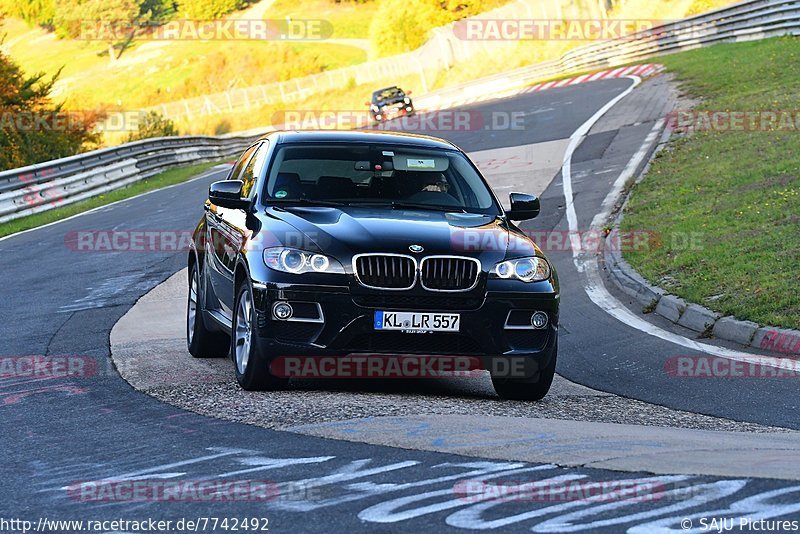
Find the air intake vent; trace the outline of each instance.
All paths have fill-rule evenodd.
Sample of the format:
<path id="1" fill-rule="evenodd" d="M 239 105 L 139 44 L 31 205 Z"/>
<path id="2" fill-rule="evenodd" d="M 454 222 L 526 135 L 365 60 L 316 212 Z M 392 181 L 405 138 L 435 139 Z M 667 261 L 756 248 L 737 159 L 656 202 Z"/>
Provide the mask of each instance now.
<path id="1" fill-rule="evenodd" d="M 409 256 L 384 254 L 369 254 L 355 257 L 355 272 L 359 283 L 367 287 L 394 290 L 403 290 L 412 288 L 416 281 L 416 261 Z"/>
<path id="2" fill-rule="evenodd" d="M 472 258 L 448 256 L 433 256 L 423 259 L 421 269 L 422 284 L 425 289 L 436 291 L 468 291 L 476 286 L 480 272 L 480 264 L 479 260 Z"/>

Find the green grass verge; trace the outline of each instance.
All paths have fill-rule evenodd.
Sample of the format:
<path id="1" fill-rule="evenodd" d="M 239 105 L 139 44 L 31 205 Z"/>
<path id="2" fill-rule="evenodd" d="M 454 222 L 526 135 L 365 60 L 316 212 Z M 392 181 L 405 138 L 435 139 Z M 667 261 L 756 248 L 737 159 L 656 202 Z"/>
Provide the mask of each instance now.
<path id="1" fill-rule="evenodd" d="M 69 217 L 88 210 L 132 197 L 139 194 L 186 181 L 220 163 L 212 162 L 171 169 L 123 188 L 83 201 L 35 214 L 0 224 L 0 237 L 40 226 Z"/>
<path id="2" fill-rule="evenodd" d="M 295 0 L 276 0 L 270 7 L 265 15 L 268 19 L 283 20 L 288 17 L 295 20 L 310 19 L 324 20 L 333 26 L 333 38 L 353 38 L 368 39 L 370 23 L 378 7 L 377 2 L 339 2 L 335 0 L 304 0 L 300 3 Z"/>
<path id="3" fill-rule="evenodd" d="M 625 257 L 645 278 L 692 302 L 699 303 L 721 313 L 769 325 L 800 328 L 800 160 L 800 123 L 795 131 L 750 131 L 724 132 L 704 131 L 677 138 L 655 159 L 646 179 L 633 190 L 622 226 L 625 231 L 652 229 L 661 236 L 660 246 L 646 250 L 625 252 Z M 725 44 L 660 58 L 689 94 L 703 99 L 697 110 L 748 111 L 800 111 L 800 39 L 785 37 L 749 43 Z"/>

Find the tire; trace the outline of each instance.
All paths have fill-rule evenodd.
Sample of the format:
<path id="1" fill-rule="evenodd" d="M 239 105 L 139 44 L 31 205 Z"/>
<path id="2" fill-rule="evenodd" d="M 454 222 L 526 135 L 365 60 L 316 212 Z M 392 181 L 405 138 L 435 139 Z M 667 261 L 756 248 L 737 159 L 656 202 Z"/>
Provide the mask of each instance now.
<path id="1" fill-rule="evenodd" d="M 557 358 L 557 340 L 553 349 L 553 354 L 550 363 L 543 369 L 539 371 L 535 379 L 513 379 L 492 376 L 492 382 L 496 392 L 500 398 L 508 400 L 533 401 L 537 401 L 542 399 L 546 396 L 550 389 L 554 378 Z"/>
<path id="2" fill-rule="evenodd" d="M 196 358 L 214 358 L 228 356 L 230 348 L 230 341 L 228 336 L 222 332 L 207 330 L 203 317 L 203 289 L 199 281 L 199 272 L 197 263 L 193 263 L 189 278 L 189 293 L 187 301 L 186 332 L 188 349 L 191 355 Z"/>
<path id="3" fill-rule="evenodd" d="M 237 381 L 244 390 L 253 391 L 279 390 L 285 388 L 290 380 L 286 378 L 276 377 L 270 373 L 271 358 L 256 332 L 256 317 L 253 301 L 252 287 L 249 281 L 245 281 L 238 289 L 234 305 L 232 329 L 230 340 L 230 353 L 235 365 L 235 372 Z"/>

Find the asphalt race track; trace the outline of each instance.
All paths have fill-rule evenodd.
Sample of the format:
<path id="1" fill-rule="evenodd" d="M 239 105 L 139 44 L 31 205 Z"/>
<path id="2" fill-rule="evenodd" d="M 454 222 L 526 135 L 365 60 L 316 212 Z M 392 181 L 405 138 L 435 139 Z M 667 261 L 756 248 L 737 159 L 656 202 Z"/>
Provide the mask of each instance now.
<path id="1" fill-rule="evenodd" d="M 78 252 L 74 240 L 77 231 L 191 231 L 201 215 L 208 184 L 223 177 L 226 169 L 217 169 L 189 182 L 151 193 L 0 241 L 3 282 L 2 357 L 78 358 L 92 371 L 81 377 L 29 378 L 0 374 L 2 475 L 5 497 L 0 504 L 0 517 L 30 520 L 39 531 L 70 532 L 79 529 L 40 524 L 39 520 L 173 520 L 207 518 L 267 518 L 270 530 L 278 532 L 488 530 L 549 532 L 602 531 L 653 532 L 656 526 L 680 531 L 686 518 L 745 516 L 784 519 L 800 515 L 800 487 L 791 481 L 702 476 L 636 473 L 482 458 L 315 437 L 205 417 L 174 407 L 137 391 L 120 377 L 110 360 L 109 335 L 116 322 L 145 294 L 185 266 L 185 252 Z M 664 372 L 665 357 L 701 354 L 623 323 L 596 305 L 586 293 L 587 275 L 578 271 L 569 250 L 547 252 L 558 268 L 563 292 L 558 372 L 563 378 L 595 389 L 683 411 L 761 425 L 800 430 L 796 390 L 792 380 L 718 379 L 711 381 L 675 378 Z M 589 83 L 481 104 L 465 109 L 478 114 L 521 113 L 522 129 L 440 132 L 481 161 L 486 156 L 497 173 L 487 172 L 502 197 L 509 188 L 526 188 L 527 165 L 505 174 L 493 151 L 543 145 L 561 155 L 573 133 L 633 83 L 629 78 Z M 578 229 L 588 230 L 612 185 L 662 117 L 669 86 L 660 76 L 634 90 L 594 124 L 571 158 L 570 180 Z M 262 481 L 281 490 L 269 500 L 118 499 L 80 490 L 85 482 L 148 480 L 232 481 L 244 479 Z M 492 481 L 527 483 L 634 481 L 661 489 L 655 498 L 616 501 L 490 498 L 472 495 L 466 480 L 490 486 Z M 562 172 L 542 184 L 542 216 L 524 227 L 532 231 L 568 231 Z M 696 341 L 696 335 L 647 316 L 657 327 Z M 101 531 L 135 532 L 129 527 L 108 524 Z M 644 317 L 635 306 L 629 312 Z"/>

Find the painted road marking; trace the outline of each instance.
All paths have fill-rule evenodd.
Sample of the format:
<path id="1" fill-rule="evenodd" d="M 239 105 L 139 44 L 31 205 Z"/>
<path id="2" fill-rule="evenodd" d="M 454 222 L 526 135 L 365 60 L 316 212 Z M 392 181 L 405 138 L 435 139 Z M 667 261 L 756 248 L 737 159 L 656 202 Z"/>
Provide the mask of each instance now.
<path id="1" fill-rule="evenodd" d="M 736 361 L 752 364 L 753 354 L 699 342 L 663 329 L 635 315 L 607 290 L 601 277 L 596 256 L 589 256 L 581 250 L 581 242 L 573 196 L 571 162 L 572 156 L 586 134 L 600 118 L 642 82 L 638 76 L 629 76 L 633 83 L 629 88 L 610 101 L 576 130 L 572 135 L 564 157 L 562 168 L 562 188 L 566 206 L 566 212 L 573 259 L 576 268 L 586 276 L 584 289 L 591 300 L 608 314 L 627 325 L 644 333 L 693 350 Z M 612 208 L 621 194 L 625 183 L 633 174 L 644 158 L 655 138 L 661 125 L 659 121 L 648 135 L 642 145 L 619 176 L 601 206 L 601 211 L 593 219 L 590 231 L 600 231 Z M 800 361 L 791 359 L 765 356 L 760 356 L 759 365 L 800 372 Z"/>
<path id="2" fill-rule="evenodd" d="M 800 509 L 796 495 L 800 487 L 770 480 L 759 487 L 749 478 L 711 479 L 680 475 L 633 476 L 597 470 L 565 472 L 556 465 L 474 460 L 461 462 L 432 463 L 400 458 L 396 463 L 384 463 L 375 458 L 305 457 L 268 457 L 272 470 L 269 481 L 279 492 L 259 504 L 265 512 L 280 511 L 299 513 L 323 509 L 351 510 L 364 524 L 412 526 L 407 522 L 444 513 L 440 520 L 451 527 L 469 530 L 492 530 L 523 526 L 534 532 L 579 532 L 608 528 L 631 534 L 650 532 L 673 532 L 684 518 L 717 517 L 745 517 L 756 519 L 789 516 Z M 228 480 L 231 465 L 250 466 L 264 459 L 261 451 L 220 447 L 165 463 L 147 460 L 126 473 L 108 476 L 111 466 L 88 464 L 61 466 L 51 463 L 40 466 L 35 478 L 46 477 L 53 491 L 77 500 L 94 498 L 90 491 L 84 498 L 80 488 L 111 489 L 127 480 L 160 487 L 173 484 Z M 129 495 L 107 491 L 104 506 L 128 509 L 138 502 Z M 316 477 L 306 478 L 303 466 L 320 463 Z M 228 500 L 230 496 L 209 494 L 204 497 L 211 504 Z M 199 497 L 190 493 L 187 500 Z"/>

